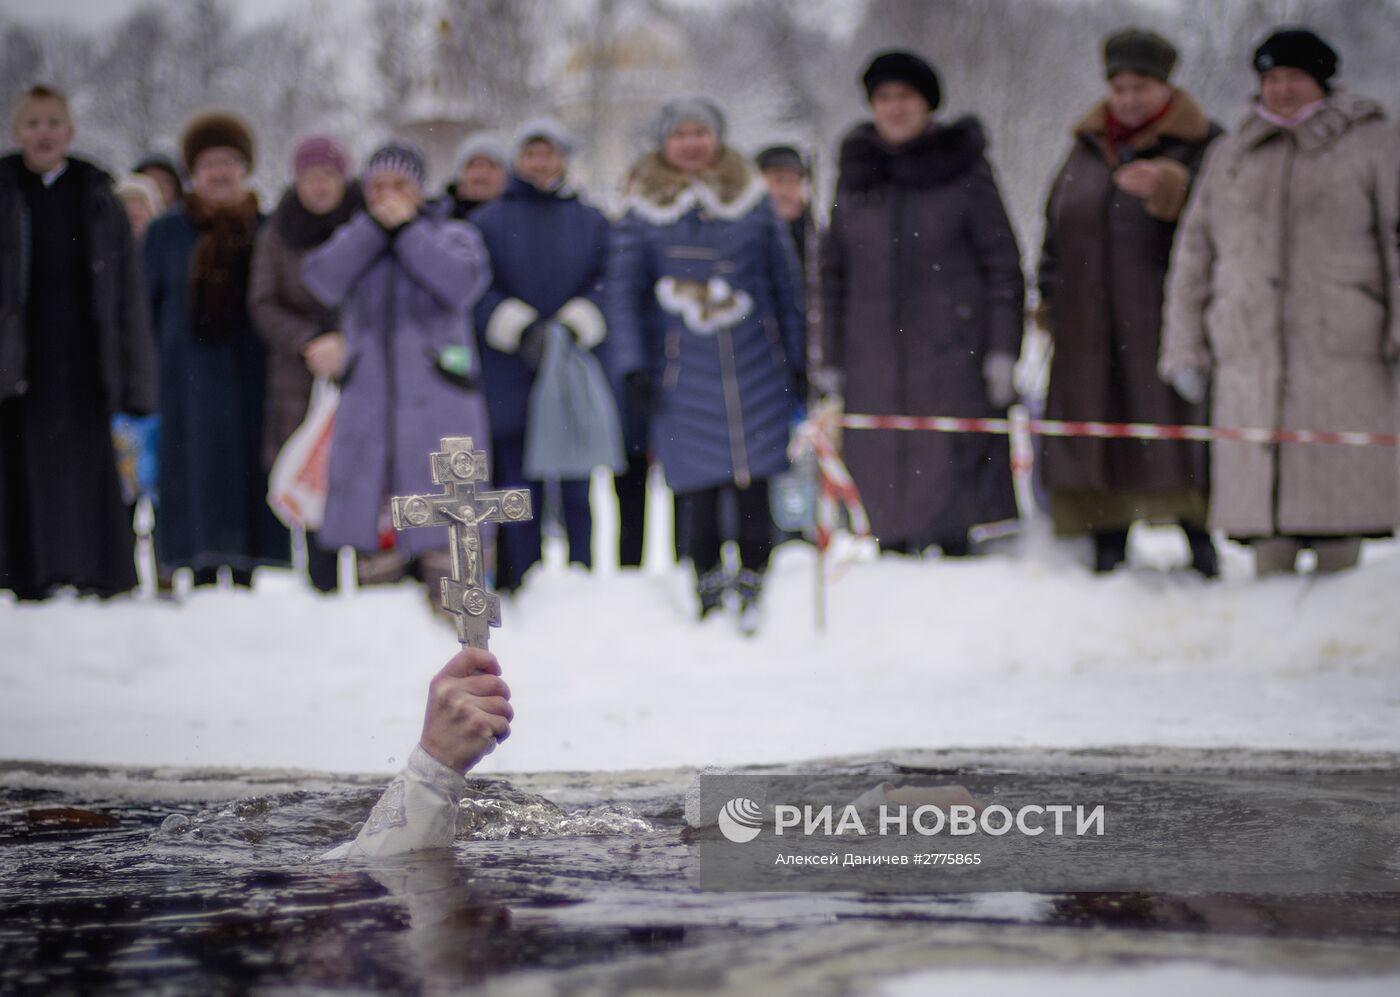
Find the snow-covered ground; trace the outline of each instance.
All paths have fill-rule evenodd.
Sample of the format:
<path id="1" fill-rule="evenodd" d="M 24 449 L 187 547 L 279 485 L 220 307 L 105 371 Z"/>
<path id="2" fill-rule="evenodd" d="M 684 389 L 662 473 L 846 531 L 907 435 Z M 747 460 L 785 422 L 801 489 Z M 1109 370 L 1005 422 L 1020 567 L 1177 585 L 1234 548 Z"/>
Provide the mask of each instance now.
<path id="1" fill-rule="evenodd" d="M 985 557 L 961 562 L 879 557 L 849 547 L 833 556 L 826 632 L 813 628 L 814 555 L 804 544 L 781 547 L 769 578 L 766 625 L 756 638 L 744 638 L 725 620 L 694 623 L 686 573 L 664 564 L 625 574 L 608 565 L 589 575 L 562 565 L 557 553 L 504 608 L 505 626 L 492 641 L 514 692 L 515 732 L 481 771 L 586 770 L 789 761 L 901 748 L 1148 745 L 1400 751 L 1400 543 L 1368 543 L 1361 568 L 1339 576 L 1253 580 L 1246 551 L 1227 545 L 1224 580 L 1207 584 L 1184 569 L 1185 544 L 1173 529 L 1134 532 L 1133 569 L 1095 578 L 1047 538 L 1024 537 Z M 411 584 L 332 597 L 313 595 L 288 572 L 265 571 L 252 592 L 201 590 L 179 605 L 141 597 L 104 604 L 69 597 L 22 607 L 0 596 L 0 758 L 124 764 L 268 766 L 371 772 L 396 769 L 417 738 L 427 680 L 457 648 L 449 628 L 429 616 L 422 591 Z"/>

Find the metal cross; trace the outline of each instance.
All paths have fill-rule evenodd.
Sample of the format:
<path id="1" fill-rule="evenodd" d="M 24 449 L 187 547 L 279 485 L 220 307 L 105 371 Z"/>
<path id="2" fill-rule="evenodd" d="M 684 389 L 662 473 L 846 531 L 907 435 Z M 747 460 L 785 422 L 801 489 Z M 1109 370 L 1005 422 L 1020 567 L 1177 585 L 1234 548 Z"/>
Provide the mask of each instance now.
<path id="1" fill-rule="evenodd" d="M 500 626 L 500 599 L 486 589 L 480 523 L 517 523 L 532 519 L 530 492 L 524 489 L 477 492 L 474 484 L 488 479 L 487 454 L 474 448 L 471 437 L 441 438 L 442 451 L 431 454 L 432 481 L 445 487 L 441 494 L 393 497 L 390 504 L 394 529 L 448 525 L 451 548 L 453 576 L 441 580 L 442 606 L 455 620 L 460 644 L 486 649 L 490 626 Z"/>

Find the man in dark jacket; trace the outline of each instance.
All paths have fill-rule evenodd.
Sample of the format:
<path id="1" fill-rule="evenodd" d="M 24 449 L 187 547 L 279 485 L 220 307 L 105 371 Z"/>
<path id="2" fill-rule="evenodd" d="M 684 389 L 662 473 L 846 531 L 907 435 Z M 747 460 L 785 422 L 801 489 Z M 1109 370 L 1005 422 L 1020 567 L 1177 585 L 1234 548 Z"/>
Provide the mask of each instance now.
<path id="1" fill-rule="evenodd" d="M 807 163 L 797 149 L 788 145 L 773 145 L 760 150 L 755 156 L 755 161 L 765 182 L 776 213 L 787 225 L 805 276 L 808 260 L 808 242 L 815 234 L 810 204 L 810 181 Z"/>
<path id="2" fill-rule="evenodd" d="M 492 259 L 493 283 L 476 307 L 476 324 L 482 343 L 483 378 L 493 438 L 494 485 L 502 488 L 530 487 L 536 507 L 541 509 L 542 483 L 525 479 L 523 462 L 528 400 L 541 357 L 545 330 L 552 320 L 570 330 L 581 347 L 592 350 L 602 342 L 607 330 L 598 304 L 607 260 L 608 222 L 598 210 L 582 202 L 565 180 L 565 169 L 575 141 L 561 125 L 548 118 L 528 123 L 517 141 L 514 173 L 502 198 L 477 210 L 470 219 L 480 230 Z M 518 588 L 526 571 L 540 558 L 540 532 L 537 520 L 498 536 L 498 587 L 508 591 Z M 591 567 L 591 521 L 588 480 L 560 482 L 561 503 L 571 562 Z"/>
<path id="3" fill-rule="evenodd" d="M 66 154 L 74 133 L 65 96 L 45 87 L 33 87 L 21 99 L 15 113 L 13 135 L 20 152 L 0 159 L 0 588 L 12 589 L 20 599 L 43 599 L 63 584 L 104 597 L 131 590 L 137 583 L 130 516 L 123 505 L 110 432 L 110 416 L 119 412 L 142 414 L 154 411 L 156 398 L 155 356 L 138 261 L 125 211 L 113 193 L 111 178 L 93 165 Z"/>

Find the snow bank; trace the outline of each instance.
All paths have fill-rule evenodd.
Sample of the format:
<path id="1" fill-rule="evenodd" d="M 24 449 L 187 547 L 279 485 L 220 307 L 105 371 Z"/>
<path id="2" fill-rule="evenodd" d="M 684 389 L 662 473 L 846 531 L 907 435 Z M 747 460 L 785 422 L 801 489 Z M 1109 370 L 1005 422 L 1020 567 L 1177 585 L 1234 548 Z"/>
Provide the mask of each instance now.
<path id="1" fill-rule="evenodd" d="M 857 556 L 830 585 L 827 632 L 813 630 L 813 553 L 801 544 L 781 548 L 769 578 L 766 627 L 746 640 L 725 620 L 693 623 L 686 574 L 669 566 L 625 575 L 612 568 L 590 575 L 563 567 L 556 555 L 504 609 L 506 627 L 492 640 L 515 694 L 515 734 L 482 768 L 482 773 L 764 763 L 910 748 L 1149 745 L 1376 751 L 1400 751 L 1400 544 L 1368 544 L 1364 566 L 1340 577 L 1252 580 L 1244 550 L 1226 550 L 1226 579 L 1211 585 L 1182 570 L 1186 548 L 1175 531 L 1135 533 L 1135 569 L 1097 578 L 1043 543 L 962 562 Z M 449 628 L 428 616 L 424 595 L 411 585 L 331 597 L 313 595 L 285 572 L 262 572 L 253 592 L 200 590 L 181 606 L 134 598 L 105 605 L 69 598 L 37 606 L 0 602 L 0 758 L 129 765 L 298 767 L 336 772 L 388 771 L 398 767 L 417 738 L 427 680 L 456 647 Z"/>

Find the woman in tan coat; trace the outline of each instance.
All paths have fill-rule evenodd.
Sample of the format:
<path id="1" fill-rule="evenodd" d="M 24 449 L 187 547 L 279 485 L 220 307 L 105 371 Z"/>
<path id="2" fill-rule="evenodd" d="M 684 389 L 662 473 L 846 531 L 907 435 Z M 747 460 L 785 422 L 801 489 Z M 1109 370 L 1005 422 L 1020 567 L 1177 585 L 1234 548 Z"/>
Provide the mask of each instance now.
<path id="1" fill-rule="evenodd" d="M 1160 372 L 1187 399 L 1200 399 L 1212 388 L 1215 425 L 1393 433 L 1397 420 L 1395 362 L 1400 353 L 1400 260 L 1396 244 L 1400 173 L 1400 135 L 1375 102 L 1330 88 L 1338 56 L 1312 32 L 1295 29 L 1275 32 L 1254 54 L 1261 95 L 1236 132 L 1213 144 L 1192 195 L 1171 261 Z M 1211 525 L 1255 547 L 1257 574 L 1292 570 L 1301 547 L 1314 547 L 1319 570 L 1336 571 L 1356 564 L 1362 537 L 1390 535 L 1400 516 L 1400 477 L 1394 448 L 1309 444 L 1212 443 Z"/>

